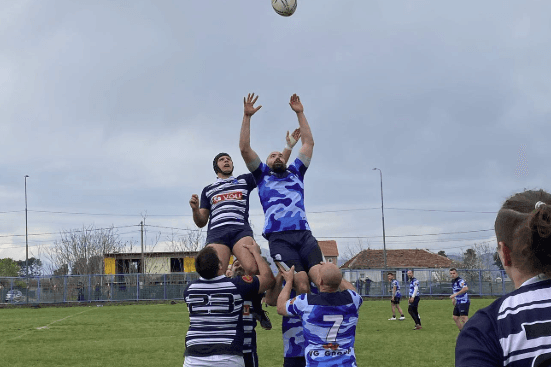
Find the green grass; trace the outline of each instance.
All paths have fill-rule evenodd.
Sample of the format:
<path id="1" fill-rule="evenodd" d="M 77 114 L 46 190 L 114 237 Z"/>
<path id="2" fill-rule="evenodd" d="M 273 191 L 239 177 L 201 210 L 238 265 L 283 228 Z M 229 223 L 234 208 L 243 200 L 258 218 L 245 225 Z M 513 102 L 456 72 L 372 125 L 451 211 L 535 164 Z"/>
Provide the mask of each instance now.
<path id="1" fill-rule="evenodd" d="M 0 347 L 3 366 L 39 366 L 43 367 L 56 366 L 181 366 L 183 362 L 184 339 L 188 324 L 188 315 L 183 301 L 175 305 L 168 304 L 149 304 L 71 307 L 19 308 L 0 309 Z M 391 314 L 389 301 L 366 301 L 361 308 L 355 346 L 358 365 L 388 366 L 393 367 L 403 365 L 454 367 L 454 348 L 458 331 L 452 318 L 452 307 L 449 299 L 441 300 L 421 300 L 420 307 L 423 329 L 419 331 L 412 331 L 414 325 L 405 305 L 406 321 L 387 321 Z M 269 332 L 257 327 L 260 365 L 264 367 L 282 366 L 281 317 L 276 314 L 275 308 L 268 308 L 274 328 Z M 492 299 L 474 299 L 471 304 L 471 316 L 478 309 L 491 303 Z"/>

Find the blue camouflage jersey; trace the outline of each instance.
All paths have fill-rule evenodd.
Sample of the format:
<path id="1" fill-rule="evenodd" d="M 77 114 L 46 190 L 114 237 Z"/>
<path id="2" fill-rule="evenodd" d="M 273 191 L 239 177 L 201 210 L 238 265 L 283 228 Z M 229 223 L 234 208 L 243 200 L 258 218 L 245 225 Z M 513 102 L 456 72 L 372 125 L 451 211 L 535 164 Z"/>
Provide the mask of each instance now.
<path id="1" fill-rule="evenodd" d="M 284 351 L 284 358 L 305 357 L 305 344 L 302 321 L 299 317 L 294 317 L 282 316 L 282 331 Z M 317 288 L 311 282 L 311 292 L 316 295 L 318 292 Z M 291 299 L 297 296 L 293 288 L 290 295 Z"/>
<path id="2" fill-rule="evenodd" d="M 452 281 L 452 289 L 453 293 L 457 293 L 458 292 L 463 288 L 467 286 L 467 283 L 460 277 L 458 277 Z M 469 303 L 469 300 L 467 292 L 464 293 L 455 297 L 456 303 L 457 304 Z"/>
<path id="3" fill-rule="evenodd" d="M 323 292 L 317 295 L 303 294 L 286 302 L 286 314 L 297 316 L 301 318 L 306 346 L 305 353 L 307 366 L 357 367 L 354 349 L 355 335 L 358 318 L 358 312 L 363 300 L 356 292 L 349 290 L 340 292 L 328 293 Z"/>
<path id="4" fill-rule="evenodd" d="M 412 297 L 414 292 L 415 287 L 417 287 L 417 296 L 420 296 L 420 293 L 419 282 L 415 277 L 410 280 L 409 289 L 409 297 Z"/>
<path id="5" fill-rule="evenodd" d="M 551 360 L 551 279 L 541 275 L 528 280 L 520 287 L 514 291 L 496 300 L 489 306 L 478 311 L 465 325 L 458 336 L 455 352 L 455 367 L 487 366 L 528 367 L 549 366 L 545 362 Z"/>
<path id="6" fill-rule="evenodd" d="M 218 178 L 215 182 L 205 187 L 202 192 L 200 200 L 200 208 L 209 210 L 209 215 L 208 230 L 228 225 L 244 226 L 246 228 L 250 228 L 249 221 L 249 193 L 256 187 L 256 183 L 251 173 L 225 179 Z"/>
<path id="7" fill-rule="evenodd" d="M 397 297 L 401 298 L 400 285 L 398 281 L 399 280 L 393 279 L 390 284 L 390 294 L 392 297 L 393 288 L 396 287 L 396 290 L 395 297 Z"/>
<path id="8" fill-rule="evenodd" d="M 303 162 L 297 157 L 293 163 L 289 165 L 286 172 L 279 174 L 272 171 L 266 164 L 261 162 L 258 168 L 252 172 L 257 185 L 261 203 L 265 214 L 265 222 L 263 230 L 263 235 L 278 232 L 293 230 L 310 230 L 306 215 L 304 203 L 304 175 L 307 169 Z"/>

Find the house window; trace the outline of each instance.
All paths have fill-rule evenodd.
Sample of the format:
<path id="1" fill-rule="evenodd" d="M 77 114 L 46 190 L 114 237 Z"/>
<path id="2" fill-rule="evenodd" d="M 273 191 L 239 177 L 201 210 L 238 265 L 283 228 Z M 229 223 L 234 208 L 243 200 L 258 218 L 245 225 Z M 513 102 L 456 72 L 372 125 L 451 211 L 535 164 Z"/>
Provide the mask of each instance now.
<path id="1" fill-rule="evenodd" d="M 328 258 L 328 262 L 331 263 L 332 263 L 332 258 Z"/>
<path id="2" fill-rule="evenodd" d="M 171 268 L 171 272 L 183 272 L 183 258 L 171 258 L 170 260 Z"/>

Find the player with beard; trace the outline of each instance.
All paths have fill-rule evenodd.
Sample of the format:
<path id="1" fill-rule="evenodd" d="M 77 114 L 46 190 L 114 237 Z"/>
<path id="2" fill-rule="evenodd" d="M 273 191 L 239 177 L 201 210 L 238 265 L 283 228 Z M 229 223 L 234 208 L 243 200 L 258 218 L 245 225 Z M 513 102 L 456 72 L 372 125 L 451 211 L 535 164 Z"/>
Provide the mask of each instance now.
<path id="1" fill-rule="evenodd" d="M 193 194 L 189 202 L 192 209 L 194 222 L 201 229 L 208 223 L 206 245 L 215 249 L 224 269 L 227 269 L 231 253 L 236 256 L 248 274 L 258 274 L 258 268 L 253 256 L 245 247 L 256 243 L 253 238 L 253 232 L 249 223 L 249 202 L 250 192 L 257 186 L 252 174 L 249 173 L 233 177 L 234 164 L 228 153 L 220 153 L 213 159 L 213 168 L 217 176 L 217 180 L 203 189 L 200 200 L 198 195 Z M 299 131 L 295 130 L 291 136 L 287 133 L 287 145 L 282 159 L 288 159 L 292 149 L 300 135 Z M 265 313 L 261 312 L 257 317 L 264 329 L 271 329 L 271 324 Z"/>
<path id="2" fill-rule="evenodd" d="M 314 143 L 313 137 L 308 123 L 304 114 L 304 108 L 299 97 L 295 93 L 290 99 L 291 109 L 296 113 L 300 128 L 302 145 L 298 155 L 294 162 L 288 166 L 282 152 L 273 151 L 268 157 L 266 163 L 262 162 L 256 152 L 250 146 L 250 118 L 263 106 L 253 107 L 258 98 L 253 93 L 244 98 L 244 114 L 240 137 L 240 148 L 242 156 L 248 168 L 252 172 L 258 187 L 260 200 L 265 214 L 265 222 L 262 235 L 269 241 L 270 254 L 274 261 L 284 263 L 289 268 L 294 266 L 297 273 L 294 278 L 294 287 L 298 294 L 308 293 L 309 287 L 309 278 L 318 285 L 319 265 L 323 258 L 318 242 L 312 234 L 306 216 L 304 201 L 304 176 L 312 158 Z"/>

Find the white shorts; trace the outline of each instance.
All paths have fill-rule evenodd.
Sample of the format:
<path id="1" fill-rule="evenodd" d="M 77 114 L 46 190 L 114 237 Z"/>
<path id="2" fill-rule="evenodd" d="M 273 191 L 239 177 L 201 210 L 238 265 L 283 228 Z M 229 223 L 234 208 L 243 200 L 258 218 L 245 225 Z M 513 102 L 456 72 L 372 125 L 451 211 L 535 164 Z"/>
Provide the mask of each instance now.
<path id="1" fill-rule="evenodd" d="M 214 366 L 219 367 L 245 367 L 244 361 L 242 356 L 232 355 L 213 355 L 211 356 L 200 357 L 194 356 L 186 356 L 184 362 L 183 367 L 210 367 Z"/>

